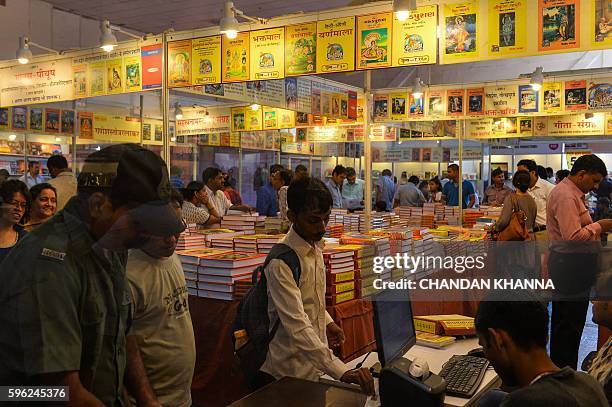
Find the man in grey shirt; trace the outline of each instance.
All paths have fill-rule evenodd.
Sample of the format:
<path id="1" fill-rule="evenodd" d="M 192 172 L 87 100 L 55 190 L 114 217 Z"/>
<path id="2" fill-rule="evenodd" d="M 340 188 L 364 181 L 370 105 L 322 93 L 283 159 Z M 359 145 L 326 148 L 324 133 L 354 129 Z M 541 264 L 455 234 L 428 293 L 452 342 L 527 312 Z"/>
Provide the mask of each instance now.
<path id="1" fill-rule="evenodd" d="M 407 183 L 399 186 L 394 198 L 394 207 L 403 206 L 422 207 L 426 200 L 423 194 L 417 186 L 419 183 L 419 178 L 413 175 L 409 178 Z"/>

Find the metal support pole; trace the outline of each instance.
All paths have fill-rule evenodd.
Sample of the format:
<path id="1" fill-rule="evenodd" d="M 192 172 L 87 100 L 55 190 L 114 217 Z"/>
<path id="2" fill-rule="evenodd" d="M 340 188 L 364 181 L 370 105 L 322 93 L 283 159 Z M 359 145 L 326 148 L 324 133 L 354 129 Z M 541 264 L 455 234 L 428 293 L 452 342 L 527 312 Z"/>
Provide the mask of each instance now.
<path id="1" fill-rule="evenodd" d="M 144 95 L 140 93 L 139 97 L 140 109 L 139 119 L 140 117 L 140 145 L 143 146 L 144 144 L 143 140 L 144 132 Z"/>
<path id="2" fill-rule="evenodd" d="M 372 107 L 370 105 L 371 99 L 371 71 L 365 71 L 364 90 L 364 96 L 365 100 L 364 107 L 364 168 L 365 194 L 364 200 L 365 216 L 366 225 L 370 225 L 370 221 L 372 209 L 372 156 L 370 134 L 371 111 Z"/>
<path id="3" fill-rule="evenodd" d="M 459 161 L 458 198 L 458 202 L 460 210 L 460 225 L 463 226 L 463 220 L 464 216 L 463 211 L 463 140 L 466 129 L 466 121 L 462 119 L 462 126 L 458 126 L 458 149 Z"/>
<path id="4" fill-rule="evenodd" d="M 162 106 L 163 128 L 163 139 L 162 157 L 165 161 L 169 172 L 170 168 L 170 145 L 169 122 L 169 90 L 167 84 L 168 58 L 168 52 L 167 48 L 168 42 L 167 37 L 168 33 L 163 33 L 162 37 L 163 51 L 163 56 L 162 85 Z"/>
<path id="5" fill-rule="evenodd" d="M 78 163 L 77 158 L 77 135 L 80 134 L 80 126 L 79 113 L 76 109 L 76 101 L 73 101 L 72 107 L 75 112 L 75 132 L 72 136 L 71 140 L 72 150 L 72 171 L 75 176 L 77 175 L 77 167 Z"/>
<path id="6" fill-rule="evenodd" d="M 242 196 L 243 173 L 243 151 L 242 147 L 239 147 L 238 150 L 239 159 L 238 162 L 238 192 L 239 190 Z"/>

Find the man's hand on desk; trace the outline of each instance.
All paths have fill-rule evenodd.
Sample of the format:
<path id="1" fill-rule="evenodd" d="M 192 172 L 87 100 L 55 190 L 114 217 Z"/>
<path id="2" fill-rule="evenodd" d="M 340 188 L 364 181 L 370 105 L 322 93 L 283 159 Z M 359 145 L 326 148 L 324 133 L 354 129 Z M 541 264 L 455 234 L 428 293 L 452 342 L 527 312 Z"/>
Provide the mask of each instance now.
<path id="1" fill-rule="evenodd" d="M 346 383 L 351 383 L 358 384 L 367 395 L 371 396 L 375 395 L 374 381 L 368 369 L 367 368 L 351 369 L 344 373 L 340 380 Z"/>
<path id="2" fill-rule="evenodd" d="M 345 340 L 345 336 L 343 331 L 335 322 L 330 322 L 326 327 L 326 333 L 329 346 L 333 348 L 340 346 Z"/>

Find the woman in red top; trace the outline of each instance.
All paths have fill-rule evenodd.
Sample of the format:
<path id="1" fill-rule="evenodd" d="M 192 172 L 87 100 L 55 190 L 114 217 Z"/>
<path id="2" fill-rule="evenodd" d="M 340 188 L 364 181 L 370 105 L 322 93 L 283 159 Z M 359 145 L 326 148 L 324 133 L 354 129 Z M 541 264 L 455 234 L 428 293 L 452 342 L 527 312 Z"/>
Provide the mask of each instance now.
<path id="1" fill-rule="evenodd" d="M 238 191 L 233 188 L 231 183 L 230 181 L 226 179 L 224 186 L 223 191 L 226 197 L 230 200 L 233 205 L 240 205 L 242 204 L 242 200 L 240 195 Z"/>

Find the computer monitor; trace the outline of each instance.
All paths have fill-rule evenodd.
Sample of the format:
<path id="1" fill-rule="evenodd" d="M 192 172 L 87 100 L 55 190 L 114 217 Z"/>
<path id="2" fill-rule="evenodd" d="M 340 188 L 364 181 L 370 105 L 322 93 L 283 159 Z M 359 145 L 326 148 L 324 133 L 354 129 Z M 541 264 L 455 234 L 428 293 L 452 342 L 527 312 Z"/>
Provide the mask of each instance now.
<path id="1" fill-rule="evenodd" d="M 416 343 L 416 336 L 414 325 L 411 303 L 408 292 L 403 290 L 387 290 L 376 295 L 373 300 L 374 312 L 374 328 L 379 360 L 383 367 L 400 358 Z"/>

